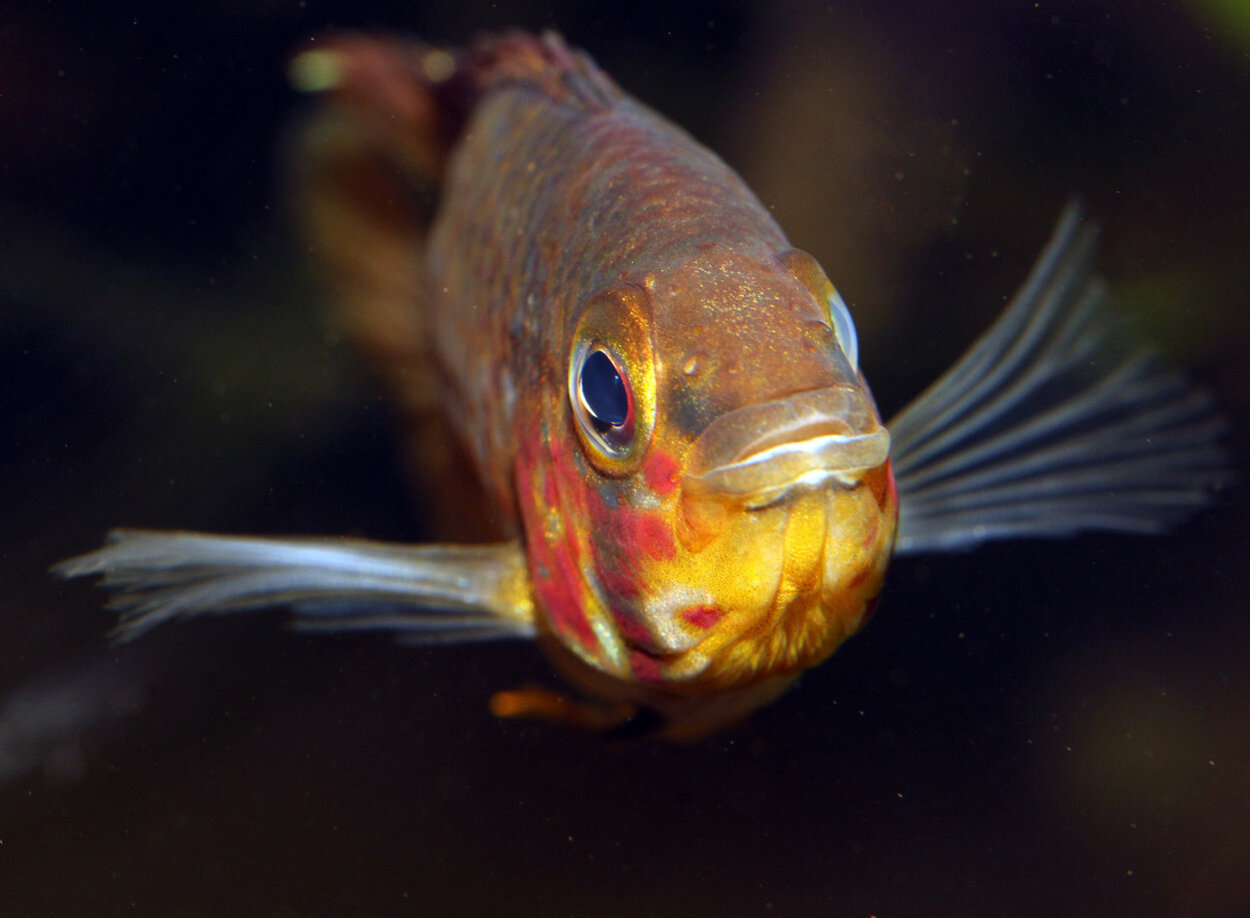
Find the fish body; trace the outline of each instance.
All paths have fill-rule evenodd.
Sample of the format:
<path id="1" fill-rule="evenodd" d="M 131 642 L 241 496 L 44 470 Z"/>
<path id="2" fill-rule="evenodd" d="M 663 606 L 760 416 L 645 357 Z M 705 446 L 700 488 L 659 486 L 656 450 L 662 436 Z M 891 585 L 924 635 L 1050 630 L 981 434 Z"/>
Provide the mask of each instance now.
<path id="1" fill-rule="evenodd" d="M 504 39 L 471 57 L 488 57 L 479 96 L 450 155 L 427 255 L 430 316 L 458 427 L 505 516 L 515 520 L 526 549 L 542 634 L 591 670 L 614 678 L 655 708 L 670 697 L 743 689 L 765 678 L 789 676 L 827 656 L 859 623 L 881 584 L 897 512 L 888 471 L 888 442 L 866 387 L 840 347 L 827 299 L 833 293 L 812 258 L 794 251 L 775 222 L 732 170 L 690 137 L 622 94 L 587 62 L 553 40 Z M 803 483 L 803 461 L 823 435 L 831 447 L 876 432 L 877 453 L 835 486 Z M 618 431 L 596 418 L 581 389 L 596 372 L 621 379 L 625 420 Z M 714 480 L 742 456 L 756 457 L 755 481 L 732 487 Z"/>
<path id="2" fill-rule="evenodd" d="M 297 60 L 297 70 L 325 92 L 324 113 L 308 133 L 305 179 L 311 239 L 332 267 L 346 324 L 376 360 L 415 422 L 430 420 L 435 402 L 476 469 L 499 542 L 493 545 L 392 547 L 341 541 L 288 541 L 122 532 L 109 547 L 62 565 L 62 574 L 101 573 L 122 592 L 123 634 L 133 634 L 168 618 L 285 603 L 314 628 L 388 628 L 419 642 L 505 636 L 536 637 L 587 702 L 536 689 L 497 694 L 493 709 L 611 727 L 652 711 L 670 736 L 696 736 L 726 725 L 773 697 L 864 625 L 874 607 L 898 536 L 905 550 L 966 548 L 992 537 L 1066 533 L 1088 528 L 1153 529 L 1182 516 L 1227 478 L 1210 401 L 1141 354 L 1111 357 L 1099 325 L 1101 288 L 1089 275 L 1092 234 L 1070 210 L 1022 294 L 981 343 L 899 420 L 906 436 L 892 440 L 860 371 L 853 321 L 816 259 L 795 248 L 737 174 L 688 135 L 631 98 L 558 37 L 516 35 L 485 39 L 459 55 L 413 43 L 345 36 Z M 435 432 L 419 451 L 430 469 L 449 462 L 445 440 Z M 909 469 L 896 486 L 891 457 Z"/>

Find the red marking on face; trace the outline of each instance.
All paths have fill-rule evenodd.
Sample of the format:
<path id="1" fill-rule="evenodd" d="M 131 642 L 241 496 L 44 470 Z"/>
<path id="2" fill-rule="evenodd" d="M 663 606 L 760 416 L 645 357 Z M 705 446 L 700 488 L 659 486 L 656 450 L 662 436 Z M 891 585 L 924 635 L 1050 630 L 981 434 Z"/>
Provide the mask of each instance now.
<path id="1" fill-rule="evenodd" d="M 599 646 L 584 609 L 586 589 L 580 570 L 580 548 L 575 527 L 564 525 L 554 543 L 548 543 L 545 521 L 548 510 L 553 509 L 565 519 L 570 510 L 564 499 L 569 497 L 576 504 L 577 491 L 567 486 L 568 469 L 553 460 L 544 472 L 537 460 L 546 451 L 541 437 L 537 434 L 522 441 L 517 460 L 517 491 L 524 523 L 529 563 L 536 597 L 555 630 L 564 637 L 578 641 L 585 648 L 593 652 Z"/>
<path id="2" fill-rule="evenodd" d="M 637 575 L 637 566 L 625 547 L 612 535 L 619 530 L 619 511 L 607 505 L 599 493 L 592 489 L 587 494 L 586 504 L 589 514 L 588 524 L 592 537 L 590 541 L 597 576 L 609 600 L 616 598 L 635 599 L 641 594 L 642 586 Z"/>
<path id="3" fill-rule="evenodd" d="M 651 646 L 654 642 L 654 638 L 643 623 L 629 613 L 613 609 L 613 617 L 623 638 L 630 644 L 636 646 Z"/>
<path id="4" fill-rule="evenodd" d="M 665 496 L 671 493 L 678 485 L 680 478 L 680 468 L 672 455 L 659 449 L 653 451 L 651 456 L 645 462 L 642 470 L 644 481 L 649 489 L 658 495 Z"/>
<path id="5" fill-rule="evenodd" d="M 618 538 L 632 557 L 642 556 L 662 560 L 672 559 L 676 553 L 676 543 L 672 530 L 659 513 L 646 511 L 622 510 L 617 514 Z"/>
<path id="6" fill-rule="evenodd" d="M 561 633 L 574 636 L 586 649 L 595 649 L 597 642 L 583 607 L 584 585 L 577 562 L 577 547 L 574 538 L 567 538 L 562 545 L 554 546 L 550 556 L 549 578 L 543 583 L 546 589 L 540 590 L 535 586 L 553 624 Z"/>
<path id="7" fill-rule="evenodd" d="M 630 652 L 630 663 L 633 674 L 639 681 L 654 684 L 662 684 L 667 681 L 657 659 L 643 652 L 635 650 Z"/>
<path id="8" fill-rule="evenodd" d="M 646 559 L 669 560 L 677 554 L 675 538 L 662 513 L 607 504 L 597 491 L 591 490 L 585 495 L 596 571 L 608 597 L 628 600 L 635 600 L 647 587 L 643 564 Z"/>
<path id="9" fill-rule="evenodd" d="M 548 463 L 548 488 L 555 487 L 549 504 L 574 518 L 584 518 L 586 510 L 586 502 L 583 484 L 577 467 L 571 457 L 571 449 L 567 443 L 553 441 L 547 445 Z M 573 529 L 573 525 L 567 527 Z"/>
<path id="10" fill-rule="evenodd" d="M 551 474 L 543 475 L 543 501 L 548 506 L 558 506 L 558 491 L 555 476 Z"/>
<path id="11" fill-rule="evenodd" d="M 717 624 L 725 614 L 724 610 L 718 606 L 703 604 L 684 609 L 680 614 L 684 620 L 697 627 L 704 629 L 710 628 Z"/>
<path id="12" fill-rule="evenodd" d="M 627 600 L 637 599 L 642 594 L 642 584 L 633 572 L 633 566 L 623 564 L 621 560 L 602 550 L 596 544 L 595 555 L 596 574 L 606 593 L 610 598 L 615 597 Z"/>

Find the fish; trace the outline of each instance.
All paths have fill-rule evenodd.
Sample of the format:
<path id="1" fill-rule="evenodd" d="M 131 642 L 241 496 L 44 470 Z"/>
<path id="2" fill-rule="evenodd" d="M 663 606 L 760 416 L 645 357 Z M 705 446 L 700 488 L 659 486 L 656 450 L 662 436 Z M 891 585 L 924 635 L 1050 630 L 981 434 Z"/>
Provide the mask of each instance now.
<path id="1" fill-rule="evenodd" d="M 116 529 L 103 547 L 55 566 L 60 577 L 101 576 L 119 616 L 115 636 L 127 641 L 171 620 L 286 606 L 299 629 L 384 631 L 418 647 L 510 638 L 536 642 L 572 691 L 535 685 L 494 693 L 490 710 L 503 717 L 536 717 L 609 732 L 694 740 L 731 726 L 779 696 L 874 616 L 893 556 L 970 550 L 990 540 L 1069 537 L 1092 529 L 1155 534 L 1181 523 L 1233 481 L 1213 398 L 1125 332 L 1094 269 L 1097 228 L 1070 202 L 1030 274 L 1000 317 L 940 379 L 885 424 L 864 377 L 852 312 L 817 260 L 794 246 L 737 173 L 688 134 L 629 95 L 556 33 L 484 36 L 458 52 L 386 35 L 330 35 L 292 59 L 292 80 L 318 101 L 296 156 L 309 246 L 323 261 L 342 323 L 392 389 L 411 433 L 413 467 L 440 486 L 443 530 L 467 533 L 461 540 L 408 546 L 344 538 L 277 538 Z"/>

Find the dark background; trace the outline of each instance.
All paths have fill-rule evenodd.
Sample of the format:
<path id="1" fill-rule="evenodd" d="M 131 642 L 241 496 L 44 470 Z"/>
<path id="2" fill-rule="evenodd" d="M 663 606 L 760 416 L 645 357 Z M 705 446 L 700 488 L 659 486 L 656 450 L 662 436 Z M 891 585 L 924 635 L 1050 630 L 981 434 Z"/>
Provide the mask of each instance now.
<path id="1" fill-rule="evenodd" d="M 1020 280 L 1069 194 L 1080 194 L 1105 227 L 1102 266 L 1124 308 L 1223 401 L 1243 469 L 1250 404 L 1250 23 L 1235 2 L 654 3 L 198 2 L 175 4 L 14 3 L 0 12 L 0 830 L 0 911 L 5 914 L 278 915 L 333 914 L 1238 915 L 1250 912 L 1250 622 L 1250 509 L 1244 485 L 1168 539 L 1107 536 L 1001 545 L 958 557 L 898 561 L 873 626 L 750 723 L 698 746 L 618 745 L 547 726 L 493 721 L 485 707 L 492 690 L 554 678 L 534 648 L 521 644 L 406 651 L 380 637 L 292 635 L 277 614 L 169 627 L 133 645 L 110 649 L 101 593 L 45 575 L 51 562 L 94 546 L 113 524 L 422 540 L 422 504 L 405 481 L 388 401 L 325 323 L 324 304 L 288 220 L 283 151 L 302 104 L 283 78 L 288 55 L 326 27 L 402 29 L 445 44 L 500 27 L 559 28 L 632 92 L 688 128 L 739 168 L 799 246 L 816 253 L 856 313 L 864 365 L 887 415 L 916 393 L 985 327 Z"/>

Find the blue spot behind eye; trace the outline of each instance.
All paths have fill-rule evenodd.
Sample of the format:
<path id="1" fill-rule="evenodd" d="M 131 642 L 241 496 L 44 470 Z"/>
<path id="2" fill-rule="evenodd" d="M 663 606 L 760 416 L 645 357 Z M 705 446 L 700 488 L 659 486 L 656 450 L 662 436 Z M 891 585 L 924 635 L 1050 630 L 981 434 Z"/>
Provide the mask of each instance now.
<path id="1" fill-rule="evenodd" d="M 603 350 L 596 350 L 587 356 L 582 366 L 579 384 L 582 401 L 597 431 L 602 434 L 613 428 L 619 428 L 627 421 L 629 413 L 629 400 L 625 385 L 611 358 Z"/>

